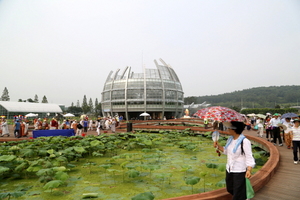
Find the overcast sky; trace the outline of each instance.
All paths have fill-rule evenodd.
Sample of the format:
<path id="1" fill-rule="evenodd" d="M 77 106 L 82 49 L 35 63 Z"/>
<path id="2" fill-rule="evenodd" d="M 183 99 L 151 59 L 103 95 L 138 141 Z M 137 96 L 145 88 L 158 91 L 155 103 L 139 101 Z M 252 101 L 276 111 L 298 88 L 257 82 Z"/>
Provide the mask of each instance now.
<path id="1" fill-rule="evenodd" d="M 141 72 L 143 64 L 148 68 L 156 68 L 153 60 L 161 58 L 173 67 L 182 84 L 186 96 L 194 96 L 213 95 L 256 87 L 265 86 L 300 85 L 300 0 L 256 0 L 248 1 L 238 0 L 234 1 L 182 0 L 66 0 L 0 0 L 0 94 L 6 86 L 12 102 L 21 99 L 33 98 L 37 94 L 40 102 L 45 94 L 50 103 L 64 104 L 68 107 L 73 102 L 82 101 L 84 95 L 94 101 L 96 97 L 100 101 L 104 83 L 110 71 L 122 70 L 127 66 L 131 66 L 134 72 Z"/>

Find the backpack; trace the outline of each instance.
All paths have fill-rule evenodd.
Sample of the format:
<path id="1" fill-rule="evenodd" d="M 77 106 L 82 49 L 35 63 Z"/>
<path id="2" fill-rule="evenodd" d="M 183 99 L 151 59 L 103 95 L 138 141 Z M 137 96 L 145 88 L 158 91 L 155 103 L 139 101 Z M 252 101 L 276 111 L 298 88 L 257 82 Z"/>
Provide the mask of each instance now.
<path id="1" fill-rule="evenodd" d="M 76 125 L 78 126 L 77 127 L 78 129 L 82 129 L 83 127 L 80 123 Z"/>

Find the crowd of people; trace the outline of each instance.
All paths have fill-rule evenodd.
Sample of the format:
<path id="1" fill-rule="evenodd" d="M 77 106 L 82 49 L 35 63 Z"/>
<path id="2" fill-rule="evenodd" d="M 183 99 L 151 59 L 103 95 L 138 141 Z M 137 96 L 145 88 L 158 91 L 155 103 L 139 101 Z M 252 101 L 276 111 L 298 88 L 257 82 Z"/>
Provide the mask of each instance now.
<path id="1" fill-rule="evenodd" d="M 44 118 L 45 119 L 37 118 L 33 118 L 32 122 L 25 118 L 20 118 L 16 117 L 13 122 L 13 133 L 16 138 L 27 137 L 29 128 L 29 123 L 32 123 L 33 127 L 33 130 L 45 130 L 66 129 L 73 129 L 76 136 L 80 136 L 84 134 L 86 135 L 88 131 L 96 131 L 99 136 L 101 133 L 101 131 L 106 132 L 109 130 L 114 134 L 118 125 L 119 127 L 119 122 L 123 120 L 123 116 L 107 117 L 99 118 L 96 120 L 89 119 L 88 116 L 80 117 L 80 120 L 70 119 L 64 119 L 61 121 L 55 118 L 50 119 Z M 4 117 L 0 121 L 0 137 L 8 136 L 9 138 L 10 134 L 7 121 Z"/>
<path id="2" fill-rule="evenodd" d="M 298 164 L 300 160 L 298 155 L 300 152 L 300 139 L 299 116 L 282 118 L 281 114 L 277 113 L 273 114 L 267 113 L 266 116 L 258 115 L 249 116 L 245 118 L 244 122 L 246 130 L 255 130 L 257 133 L 257 137 L 266 138 L 270 142 L 281 147 L 285 146 L 288 149 L 292 149 L 294 158 L 294 164 Z M 211 125 L 214 130 L 227 130 L 227 126 L 223 126 L 223 122 L 213 121 L 210 123 L 208 119 L 204 119 L 204 125 L 206 129 L 210 125 Z"/>
<path id="3" fill-rule="evenodd" d="M 14 136 L 17 138 L 23 137 L 27 137 L 28 135 L 28 131 L 29 125 L 28 120 L 24 119 L 15 119 L 14 122 Z M 1 133 L 0 137 L 4 137 L 6 135 L 8 138 L 10 135 L 8 124 L 6 119 L 4 118 L 3 117 L 0 121 Z"/>

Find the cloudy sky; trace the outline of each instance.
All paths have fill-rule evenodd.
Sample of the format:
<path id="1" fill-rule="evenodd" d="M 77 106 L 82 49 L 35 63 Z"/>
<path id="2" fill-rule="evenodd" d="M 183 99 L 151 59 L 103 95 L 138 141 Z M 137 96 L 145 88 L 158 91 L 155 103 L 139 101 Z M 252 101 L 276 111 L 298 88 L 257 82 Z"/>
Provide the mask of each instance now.
<path id="1" fill-rule="evenodd" d="M 110 71 L 122 70 L 127 66 L 131 66 L 134 72 L 141 72 L 143 64 L 147 68 L 156 68 L 153 60 L 161 58 L 173 67 L 180 79 L 186 96 L 194 96 L 213 95 L 256 87 L 264 86 L 299 85 L 300 81 L 300 0 L 258 0 L 248 1 L 238 0 L 234 1 L 183 0 L 60 0 L 0 0 L 0 94 L 6 86 L 12 102 L 21 99 L 33 98 L 36 93 L 41 101 L 44 94 L 50 103 L 70 105 L 78 100 L 82 103 L 83 94 L 90 98 L 100 100 L 105 81 Z"/>

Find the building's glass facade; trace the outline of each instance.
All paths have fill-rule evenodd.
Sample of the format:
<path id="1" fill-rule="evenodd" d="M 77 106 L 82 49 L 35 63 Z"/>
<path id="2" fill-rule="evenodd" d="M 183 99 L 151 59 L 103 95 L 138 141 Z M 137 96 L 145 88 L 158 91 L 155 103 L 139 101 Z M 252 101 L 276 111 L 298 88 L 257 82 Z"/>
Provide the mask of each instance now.
<path id="1" fill-rule="evenodd" d="M 160 64 L 154 59 L 157 69 L 144 69 L 144 73 L 135 73 L 131 71 L 131 67 L 127 67 L 121 74 L 118 69 L 115 73 L 111 71 L 106 80 L 102 94 L 102 112 L 104 116 L 113 116 L 117 114 L 124 116 L 124 118 L 128 120 L 133 119 L 140 119 L 139 115 L 144 112 L 149 113 L 152 119 L 177 118 L 182 116 L 184 101 L 184 95 L 181 84 L 174 70 L 161 59 L 160 60 L 162 64 Z"/>

